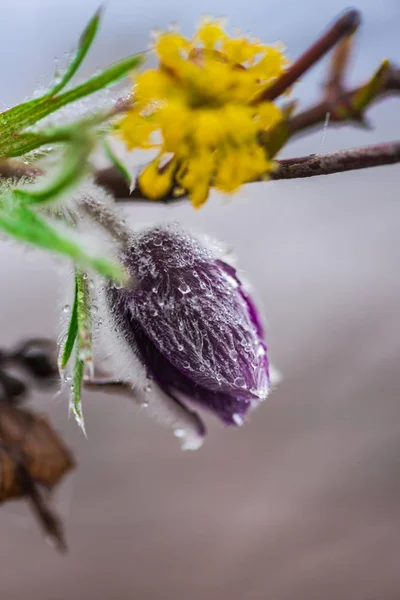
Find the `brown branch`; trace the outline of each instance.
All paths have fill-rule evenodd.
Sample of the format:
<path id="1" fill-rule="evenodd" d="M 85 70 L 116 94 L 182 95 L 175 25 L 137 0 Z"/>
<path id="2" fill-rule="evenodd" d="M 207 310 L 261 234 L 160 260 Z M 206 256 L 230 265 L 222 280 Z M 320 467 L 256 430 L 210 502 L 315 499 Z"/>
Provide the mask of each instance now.
<path id="1" fill-rule="evenodd" d="M 349 10 L 330 27 L 277 81 L 253 101 L 273 100 L 284 91 L 327 52 L 339 42 L 339 45 L 334 53 L 322 100 L 310 108 L 292 116 L 278 125 L 278 140 L 275 146 L 273 141 L 274 131 L 266 132 L 259 141 L 274 155 L 284 143 L 292 137 L 325 123 L 327 113 L 330 113 L 330 126 L 357 122 L 365 126 L 364 110 L 373 103 L 390 94 L 400 92 L 400 69 L 384 62 L 374 76 L 365 84 L 349 91 L 343 90 L 343 76 L 347 65 L 352 35 L 360 23 L 360 16 L 357 10 Z M 398 151 L 399 142 L 392 142 L 330 154 L 304 157 L 278 161 L 278 169 L 272 174 L 271 179 L 288 179 L 335 173 L 399 162 Z M 137 184 L 131 194 L 126 182 L 120 172 L 113 167 L 98 170 L 94 173 L 95 181 L 113 194 L 115 198 L 130 201 L 148 201 Z M 18 160 L 2 160 L 0 164 L 0 177 L 19 179 L 25 177 L 33 179 L 42 173 L 41 169 L 26 165 Z M 160 201 L 168 203 L 187 197 L 174 186 Z"/>
<path id="2" fill-rule="evenodd" d="M 271 180 L 278 180 L 311 177 L 392 164 L 400 163 L 400 141 L 385 143 L 347 150 L 329 154 L 313 155 L 281 160 L 277 161 L 278 168 L 271 174 Z M 138 185 L 130 195 L 129 188 L 121 174 L 112 167 L 96 172 L 96 182 L 108 190 L 117 200 L 134 201 L 149 201 L 142 193 Z M 154 202 L 171 203 L 187 197 L 182 195 L 177 197 L 172 189 L 170 193 L 161 199 Z"/>
<path id="3" fill-rule="evenodd" d="M 343 172 L 393 164 L 400 162 L 400 142 L 391 142 L 386 143 L 351 149 L 334 153 L 321 155 L 312 155 L 308 157 L 293 158 L 279 161 L 279 168 L 272 176 L 273 180 L 282 179 L 288 179 L 303 178 L 321 175 L 326 175 Z"/>
<path id="4" fill-rule="evenodd" d="M 380 166 L 395 164 L 400 162 L 400 141 L 395 141 L 341 151 L 329 154 L 321 154 L 277 160 L 277 168 L 270 176 L 270 180 L 279 180 L 301 178 L 325 175 Z M 142 192 L 138 184 L 131 193 L 127 183 L 122 174 L 114 166 L 95 171 L 95 180 L 97 184 L 103 187 L 113 195 L 116 200 L 131 202 L 135 201 L 163 203 L 171 203 L 188 198 L 182 194 L 177 195 L 173 187 L 169 193 L 159 200 L 151 202 Z M 15 170 L 11 173 L 8 167 L 7 176 L 21 177 L 21 173 L 25 176 L 31 176 L 33 172 L 24 173 L 22 168 L 26 165 L 15 165 Z M 0 167 L 0 177 L 4 176 Z"/>
<path id="5" fill-rule="evenodd" d="M 20 160 L 12 159 L 2 159 L 0 162 L 0 178 L 8 178 L 18 180 L 25 178 L 31 179 L 38 175 L 42 174 L 42 170 L 34 166 L 26 164 Z"/>
<path id="6" fill-rule="evenodd" d="M 318 61 L 343 38 L 353 34 L 360 24 L 360 14 L 358 10 L 353 9 L 347 11 L 311 46 L 297 59 L 277 81 L 261 93 L 253 100 L 253 104 L 257 104 L 264 101 L 273 101 L 285 91 Z"/>
<path id="7" fill-rule="evenodd" d="M 330 120 L 330 124 L 348 124 L 352 120 L 347 116 L 345 118 L 332 109 L 332 105 L 326 98 L 310 108 L 303 111 L 295 115 L 288 120 L 289 134 L 291 136 L 306 132 L 315 127 L 322 125 L 325 121 L 327 112 L 331 113 Z M 388 69 L 380 89 L 376 94 L 374 99 L 374 103 L 391 94 L 400 92 L 400 69 L 391 65 Z M 365 86 L 360 86 L 343 94 L 342 101 L 344 105 L 351 106 L 353 101 Z"/>

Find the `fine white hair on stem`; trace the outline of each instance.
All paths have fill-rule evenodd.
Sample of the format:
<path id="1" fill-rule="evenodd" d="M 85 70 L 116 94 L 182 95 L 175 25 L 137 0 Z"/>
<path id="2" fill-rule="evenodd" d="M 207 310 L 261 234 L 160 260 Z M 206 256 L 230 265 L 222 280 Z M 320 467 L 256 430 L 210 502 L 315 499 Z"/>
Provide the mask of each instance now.
<path id="1" fill-rule="evenodd" d="M 124 220 L 116 209 L 115 204 L 110 196 L 100 187 L 93 184 L 82 191 L 78 201 L 81 209 L 89 217 L 95 221 L 119 245 L 123 246 L 128 244 L 132 237 L 132 231 L 126 224 Z"/>

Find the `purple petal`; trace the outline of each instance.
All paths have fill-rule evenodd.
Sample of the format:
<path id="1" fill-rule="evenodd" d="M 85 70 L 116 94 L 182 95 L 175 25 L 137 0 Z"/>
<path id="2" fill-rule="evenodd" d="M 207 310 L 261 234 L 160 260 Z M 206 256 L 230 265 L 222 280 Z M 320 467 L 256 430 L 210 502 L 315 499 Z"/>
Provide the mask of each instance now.
<path id="1" fill-rule="evenodd" d="M 237 424 L 242 420 L 250 406 L 266 396 L 269 390 L 268 367 L 261 323 L 254 305 L 245 292 L 233 268 L 219 260 L 195 239 L 176 226 L 151 229 L 139 236 L 122 258 L 128 270 L 135 280 L 135 289 L 109 287 L 108 293 L 109 303 L 127 340 L 158 385 L 172 397 L 193 401 L 213 411 L 226 423 Z"/>

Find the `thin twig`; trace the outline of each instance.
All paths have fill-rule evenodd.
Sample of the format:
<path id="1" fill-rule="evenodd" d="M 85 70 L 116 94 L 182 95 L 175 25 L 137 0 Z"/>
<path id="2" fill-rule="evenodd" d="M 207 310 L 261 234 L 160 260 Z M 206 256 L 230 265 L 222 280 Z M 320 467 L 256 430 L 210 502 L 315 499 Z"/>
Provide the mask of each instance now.
<path id="1" fill-rule="evenodd" d="M 311 177 L 380 166 L 394 164 L 400 162 L 400 140 L 384 143 L 327 154 L 320 154 L 281 160 L 277 161 L 278 167 L 271 175 L 270 180 L 278 180 Z M 112 167 L 96 172 L 96 182 L 110 191 L 117 200 L 135 201 L 149 201 L 141 192 L 139 185 L 130 193 L 128 185 L 117 170 Z M 186 196 L 176 197 L 173 188 L 170 193 L 160 200 L 154 202 L 171 203 L 182 199 Z"/>
<path id="2" fill-rule="evenodd" d="M 331 116 L 330 123 L 338 125 L 348 124 L 352 122 L 347 114 L 345 118 L 332 109 L 332 105 L 326 98 L 310 108 L 296 114 L 288 120 L 288 127 L 290 136 L 306 133 L 311 129 L 319 126 L 324 123 L 327 112 L 331 112 Z M 386 74 L 386 76 L 379 91 L 375 96 L 373 104 L 387 96 L 400 92 L 400 69 L 391 65 Z M 345 93 L 342 98 L 342 103 L 351 107 L 353 100 L 365 86 L 360 86 Z"/>
<path id="3" fill-rule="evenodd" d="M 349 10 L 340 18 L 271 86 L 253 101 L 272 100 L 282 93 L 339 41 L 339 46 L 334 54 L 325 92 L 324 98 L 312 107 L 292 116 L 284 123 L 285 141 L 324 123 L 329 112 L 329 125 L 338 125 L 356 123 L 366 125 L 363 110 L 358 110 L 354 105 L 362 92 L 368 89 L 368 83 L 348 91 L 343 90 L 343 75 L 347 64 L 351 37 L 361 21 L 357 10 Z M 278 161 L 278 168 L 270 178 L 275 180 L 329 174 L 399 162 L 398 151 L 398 141 L 325 155 L 318 155 Z M 131 193 L 121 174 L 113 166 L 94 172 L 95 181 L 109 191 L 118 199 L 125 199 L 129 201 L 147 201 L 138 184 Z M 400 92 L 400 69 L 386 63 L 377 71 L 379 77 L 374 76 L 371 81 L 377 84 L 364 107 L 368 107 L 388 95 Z M 17 160 L 0 161 L 0 177 L 18 179 L 25 177 L 32 179 L 41 174 L 41 170 Z M 159 202 L 172 202 L 187 197 L 181 191 L 178 195 L 176 186 L 172 185 L 171 189 Z M 261 136 L 260 142 L 268 148 L 270 132 L 265 132 L 265 136 Z M 123 110 L 127 107 L 123 102 L 119 108 Z"/>
<path id="4" fill-rule="evenodd" d="M 380 166 L 395 164 L 400 162 L 400 140 L 346 150 L 328 154 L 321 154 L 277 160 L 277 168 L 270 176 L 270 180 L 279 180 L 301 178 L 325 175 Z M 130 202 L 139 201 L 146 202 L 171 203 L 188 198 L 182 194 L 177 195 L 173 187 L 169 193 L 159 200 L 151 201 L 142 193 L 138 184 L 131 192 L 128 184 L 119 171 L 113 167 L 97 170 L 95 174 L 95 180 L 97 184 L 103 187 L 113 195 L 115 199 Z M 21 165 L 19 165 L 13 174 L 15 178 L 21 175 Z"/>
<path id="5" fill-rule="evenodd" d="M 345 12 L 345 14 L 334 22 L 332 26 L 309 48 L 298 58 L 276 82 L 263 91 L 253 100 L 253 105 L 263 101 L 273 101 L 285 91 L 318 61 L 343 38 L 353 34 L 359 25 L 361 20 L 359 11 L 353 9 Z"/>
<path id="6" fill-rule="evenodd" d="M 312 155 L 308 157 L 302 157 L 283 160 L 279 161 L 279 167 L 277 171 L 273 173 L 271 178 L 275 180 L 280 179 L 289 179 L 302 178 L 339 173 L 347 171 L 394 164 L 400 162 L 400 142 L 396 141 L 336 152 L 329 154 Z"/>

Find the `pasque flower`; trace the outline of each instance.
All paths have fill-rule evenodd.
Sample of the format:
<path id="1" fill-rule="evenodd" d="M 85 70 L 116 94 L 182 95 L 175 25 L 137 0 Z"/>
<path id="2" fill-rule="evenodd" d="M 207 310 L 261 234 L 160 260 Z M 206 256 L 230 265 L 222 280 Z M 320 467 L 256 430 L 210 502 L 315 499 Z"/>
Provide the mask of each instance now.
<path id="1" fill-rule="evenodd" d="M 128 148 L 159 148 L 158 156 L 139 175 L 139 184 L 143 193 L 152 199 L 162 198 L 171 188 L 173 182 L 188 192 L 195 207 L 199 207 L 207 200 L 210 185 L 225 192 L 232 192 L 245 182 L 267 177 L 274 164 L 259 143 L 260 134 L 272 127 L 282 118 L 281 110 L 271 102 L 252 102 L 255 98 L 283 72 L 287 62 L 279 46 L 268 46 L 244 37 L 228 37 L 220 21 L 205 20 L 191 40 L 173 31 L 160 34 L 155 44 L 155 50 L 159 60 L 159 68 L 147 70 L 134 78 L 134 106 L 120 122 L 118 130 Z"/>
<path id="2" fill-rule="evenodd" d="M 249 411 L 267 396 L 270 387 L 269 372 L 263 329 L 258 311 L 234 267 L 226 262 L 220 248 L 184 231 L 176 224 L 147 229 L 134 236 L 131 243 L 124 251 L 121 258 L 132 278 L 131 287 L 119 287 L 109 284 L 105 293 L 110 328 L 119 338 L 119 348 L 124 347 L 125 361 L 130 366 L 137 362 L 135 374 L 126 374 L 130 379 L 140 379 L 144 373 L 152 382 L 155 392 L 150 401 L 154 410 L 161 397 L 168 399 L 169 405 L 195 417 L 195 435 L 185 442 L 187 447 L 197 447 L 205 433 L 205 427 L 193 409 L 197 407 L 208 409 L 228 425 L 241 425 Z M 184 425 L 180 426 L 178 417 L 173 423 L 178 437 L 185 437 Z"/>

